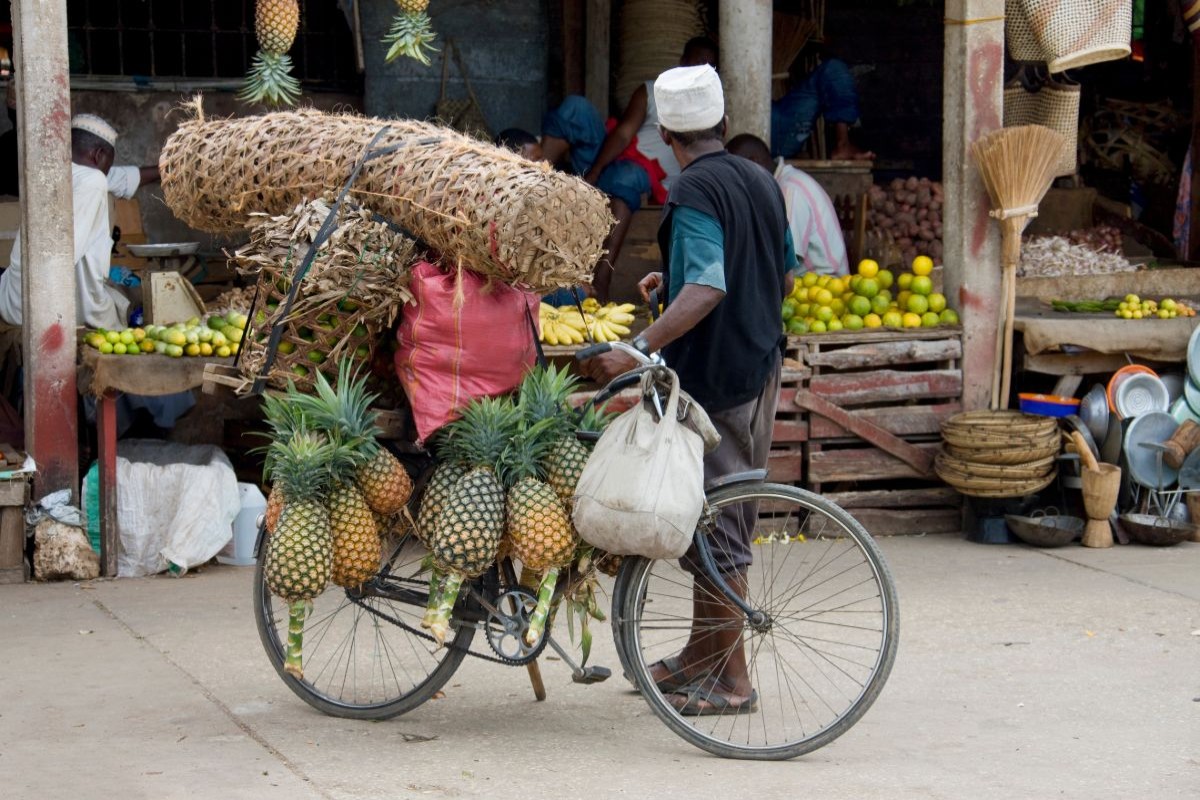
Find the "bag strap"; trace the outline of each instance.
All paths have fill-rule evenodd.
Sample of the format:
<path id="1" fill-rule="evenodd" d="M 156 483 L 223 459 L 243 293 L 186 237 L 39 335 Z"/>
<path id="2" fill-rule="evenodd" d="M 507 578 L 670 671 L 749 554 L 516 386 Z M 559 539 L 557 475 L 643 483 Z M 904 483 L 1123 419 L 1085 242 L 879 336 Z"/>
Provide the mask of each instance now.
<path id="1" fill-rule="evenodd" d="M 533 318 L 527 301 L 525 304 L 525 315 L 531 332 L 532 338 L 537 354 L 537 364 L 539 367 L 546 368 L 548 364 L 540 339 L 539 333 Z"/>
<path id="2" fill-rule="evenodd" d="M 481 108 L 481 106 L 475 94 L 467 71 L 461 57 L 461 48 L 455 48 L 453 53 L 455 61 L 465 86 L 469 98 L 475 106 Z"/>

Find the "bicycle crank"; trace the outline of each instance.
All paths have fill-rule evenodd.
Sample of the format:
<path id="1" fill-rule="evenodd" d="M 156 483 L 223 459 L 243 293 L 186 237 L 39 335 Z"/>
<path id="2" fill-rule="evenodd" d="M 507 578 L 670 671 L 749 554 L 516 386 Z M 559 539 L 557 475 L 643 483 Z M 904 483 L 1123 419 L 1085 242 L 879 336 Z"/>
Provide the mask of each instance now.
<path id="1" fill-rule="evenodd" d="M 483 626 L 489 646 L 504 662 L 513 665 L 522 665 L 534 661 L 547 646 L 548 636 L 544 634 L 532 645 L 525 644 L 525 635 L 529 628 L 531 617 L 538 599 L 528 591 L 518 588 L 501 595 L 493 605 L 489 604 L 487 616 Z"/>

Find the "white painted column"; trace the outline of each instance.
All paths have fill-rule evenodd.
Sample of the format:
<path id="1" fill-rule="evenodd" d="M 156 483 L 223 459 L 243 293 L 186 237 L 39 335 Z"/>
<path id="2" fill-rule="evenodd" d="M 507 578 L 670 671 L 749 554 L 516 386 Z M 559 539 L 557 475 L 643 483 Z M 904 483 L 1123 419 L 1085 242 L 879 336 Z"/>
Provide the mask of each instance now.
<path id="1" fill-rule="evenodd" d="M 770 144 L 770 125 L 772 29 L 772 0 L 728 0 L 719 4 L 720 70 L 727 100 L 727 111 L 730 121 L 729 136 L 749 132 Z"/>
<path id="2" fill-rule="evenodd" d="M 945 287 L 947 296 L 960 308 L 964 331 L 964 406 L 968 409 L 986 408 L 990 402 L 991 380 L 995 365 L 997 330 L 1001 307 L 1000 235 L 998 226 L 988 217 L 990 203 L 976 167 L 969 157 L 970 143 L 1002 125 L 1004 28 L 1005 0 L 945 0 L 943 170 L 945 205 L 943 210 Z"/>
<path id="3" fill-rule="evenodd" d="M 13 10 L 21 201 L 21 257 L 23 286 L 24 418 L 27 449 L 38 463 L 37 492 L 39 496 L 66 488 L 78 493 L 76 357 L 76 276 L 74 266 L 73 219 L 70 138 L 70 104 L 66 4 L 63 0 L 13 0 Z"/>

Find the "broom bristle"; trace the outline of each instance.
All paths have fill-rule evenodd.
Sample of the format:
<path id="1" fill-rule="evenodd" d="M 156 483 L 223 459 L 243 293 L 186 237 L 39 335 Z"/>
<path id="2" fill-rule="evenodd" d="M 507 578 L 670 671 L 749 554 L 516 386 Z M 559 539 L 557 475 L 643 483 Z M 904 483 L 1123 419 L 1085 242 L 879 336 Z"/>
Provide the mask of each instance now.
<path id="1" fill-rule="evenodd" d="M 999 129 L 984 136 L 972 144 L 972 154 L 980 170 L 982 179 L 1000 219 L 1015 215 L 1030 216 L 1049 188 L 1055 176 L 1058 154 L 1062 149 L 1064 136 L 1043 126 L 1029 125 Z"/>

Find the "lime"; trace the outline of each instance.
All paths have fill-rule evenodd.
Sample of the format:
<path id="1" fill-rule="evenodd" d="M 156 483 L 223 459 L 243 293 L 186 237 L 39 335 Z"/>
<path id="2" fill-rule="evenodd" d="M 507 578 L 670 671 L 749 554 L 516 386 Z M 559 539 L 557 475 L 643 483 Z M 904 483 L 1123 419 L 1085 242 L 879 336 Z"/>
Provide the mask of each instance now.
<path id="1" fill-rule="evenodd" d="M 825 333 L 827 330 L 827 326 L 825 322 L 817 320 L 810 325 L 809 330 L 812 333 Z"/>
<path id="2" fill-rule="evenodd" d="M 869 313 L 864 318 L 864 323 L 867 328 L 878 328 L 882 326 L 882 320 L 880 315 L 876 313 Z"/>
<path id="3" fill-rule="evenodd" d="M 790 300 L 786 300 L 782 303 L 781 314 L 782 318 L 785 322 L 791 319 L 795 315 L 796 309 L 796 305 Z"/>
<path id="4" fill-rule="evenodd" d="M 923 328 L 924 327 L 936 327 L 940 321 L 939 314 L 929 311 L 923 314 L 921 318 Z"/>
<path id="5" fill-rule="evenodd" d="M 880 288 L 878 281 L 874 278 L 869 278 L 865 277 L 860 281 L 858 294 L 869 299 L 878 295 Z"/>
<path id="6" fill-rule="evenodd" d="M 945 309 L 947 305 L 946 299 L 944 295 L 940 293 L 933 293 L 928 296 L 929 310 L 938 314 Z"/>
<path id="7" fill-rule="evenodd" d="M 900 328 L 903 324 L 902 314 L 897 310 L 890 310 L 882 315 L 882 325 L 889 328 Z"/>
<path id="8" fill-rule="evenodd" d="M 864 316 L 872 311 L 874 307 L 874 301 L 865 297 L 856 294 L 851 300 L 848 306 L 849 311 L 855 315 Z"/>
<path id="9" fill-rule="evenodd" d="M 835 318 L 830 320 L 827 324 L 827 330 L 830 332 L 834 332 L 842 330 L 844 326 L 840 319 Z"/>
<path id="10" fill-rule="evenodd" d="M 897 285 L 900 290 L 908 290 L 914 277 L 912 273 L 905 272 L 900 274 L 896 282 Z"/>
<path id="11" fill-rule="evenodd" d="M 939 319 L 942 324 L 949 325 L 955 325 L 959 324 L 959 318 L 957 313 L 951 308 L 947 308 L 939 313 Z"/>
<path id="12" fill-rule="evenodd" d="M 101 342 L 98 348 L 101 353 L 106 354 L 112 354 L 114 351 L 114 345 L 106 340 Z"/>
<path id="13" fill-rule="evenodd" d="M 810 299 L 815 299 L 818 304 L 823 306 L 827 306 L 833 301 L 834 297 L 833 293 L 826 288 L 822 288 L 817 291 L 815 298 L 810 295 Z"/>
<path id="14" fill-rule="evenodd" d="M 882 289 L 889 289 L 893 284 L 895 279 L 893 273 L 888 270 L 882 270 L 875 276 Z"/>
<path id="15" fill-rule="evenodd" d="M 787 328 L 787 332 L 792 335 L 801 335 L 809 332 L 809 325 L 801 319 L 797 318 L 793 318 L 788 323 Z"/>
<path id="16" fill-rule="evenodd" d="M 928 300 L 925 296 L 918 294 L 914 294 L 909 297 L 905 306 L 907 311 L 918 315 L 926 313 L 929 309 L 929 304 Z"/>
<path id="17" fill-rule="evenodd" d="M 858 293 L 858 287 L 863 277 L 862 275 L 852 275 L 849 280 L 849 289 L 855 293 Z"/>
<path id="18" fill-rule="evenodd" d="M 820 322 L 827 323 L 833 319 L 834 313 L 832 309 L 828 306 L 820 306 L 817 310 L 815 315 Z"/>
<path id="19" fill-rule="evenodd" d="M 840 298 L 834 298 L 829 304 L 829 306 L 835 316 L 840 316 L 846 311 L 846 302 Z"/>
<path id="20" fill-rule="evenodd" d="M 891 301 L 890 295 L 882 292 L 870 300 L 871 311 L 877 314 L 883 314 L 889 309 Z"/>
<path id="21" fill-rule="evenodd" d="M 917 276 L 913 278 L 910 288 L 913 294 L 927 296 L 931 294 L 933 290 L 932 280 L 926 276 Z"/>
<path id="22" fill-rule="evenodd" d="M 903 314 L 902 323 L 904 328 L 917 328 L 922 326 L 922 319 L 920 315 L 911 312 Z"/>
<path id="23" fill-rule="evenodd" d="M 122 355 L 126 354 L 126 343 L 119 342 L 112 345 L 112 353 L 118 355 Z"/>
<path id="24" fill-rule="evenodd" d="M 838 278 L 831 278 L 825 287 L 832 295 L 837 296 L 842 295 L 846 290 L 846 286 L 842 280 Z"/>
<path id="25" fill-rule="evenodd" d="M 847 314 L 842 319 L 842 323 L 845 329 L 850 330 L 861 330 L 864 326 L 864 318 L 856 314 Z"/>
<path id="26" fill-rule="evenodd" d="M 801 279 L 801 284 L 805 287 L 811 287 L 817 284 L 818 276 L 816 272 L 806 272 Z"/>

